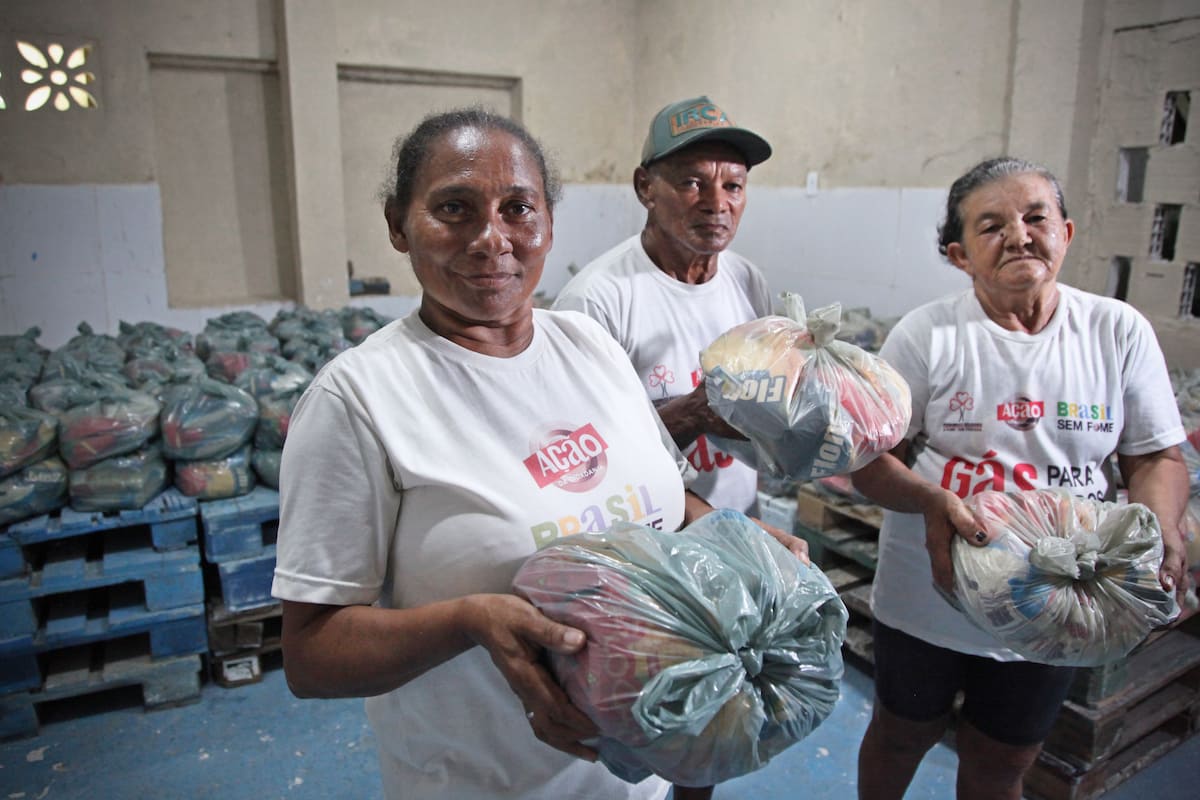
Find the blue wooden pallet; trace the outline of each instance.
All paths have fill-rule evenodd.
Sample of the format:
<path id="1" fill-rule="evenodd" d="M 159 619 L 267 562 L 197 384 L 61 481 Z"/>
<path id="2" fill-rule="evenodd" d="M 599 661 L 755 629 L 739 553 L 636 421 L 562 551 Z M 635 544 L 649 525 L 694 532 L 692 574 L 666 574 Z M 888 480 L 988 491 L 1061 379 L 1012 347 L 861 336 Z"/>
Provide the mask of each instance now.
<path id="1" fill-rule="evenodd" d="M 20 545 L 4 532 L 0 532 L 0 579 L 15 577 L 25 574 L 27 568 Z"/>
<path id="2" fill-rule="evenodd" d="M 276 545 L 268 545 L 261 554 L 246 558 L 226 560 L 216 564 L 222 603 L 228 612 L 239 612 L 273 604 L 277 602 L 271 595 L 271 588 L 276 560 Z"/>
<path id="3" fill-rule="evenodd" d="M 131 582 L 141 589 L 144 609 L 154 611 L 201 603 L 204 599 L 203 577 L 199 562 L 199 548 L 194 544 L 177 550 L 157 551 L 148 546 L 148 535 L 144 528 L 132 528 L 48 542 L 40 545 L 30 573 L 22 577 L 0 580 L 0 642 L 36 631 L 42 610 L 56 604 L 60 595 Z"/>
<path id="4" fill-rule="evenodd" d="M 161 550 L 177 549 L 197 540 L 198 536 L 196 521 L 198 507 L 196 499 L 187 497 L 172 487 L 159 494 L 141 509 L 110 512 L 80 512 L 68 507 L 51 514 L 43 515 L 9 525 L 4 531 L 13 541 L 22 546 L 99 531 L 136 526 L 148 526 L 153 548 Z"/>
<path id="5" fill-rule="evenodd" d="M 276 490 L 260 486 L 243 496 L 216 501 L 200 501 L 200 514 L 204 536 L 204 554 L 207 561 L 214 563 L 261 556 L 274 544 L 279 515 L 279 496 Z"/>
<path id="6" fill-rule="evenodd" d="M 31 635 L 22 635 L 0 642 L 0 694 L 26 688 L 35 688 L 41 684 L 39 661 L 63 649 L 130 638 L 147 640 L 150 655 L 157 658 L 204 653 L 208 649 L 205 607 L 201 604 L 155 611 L 145 609 L 140 590 L 131 584 L 119 585 L 60 596 L 47 609 L 40 628 Z"/>
<path id="7" fill-rule="evenodd" d="M 196 654 L 157 659 L 146 651 L 145 644 L 134 639 L 69 649 L 55 653 L 47 659 L 45 681 L 32 691 L 19 691 L 0 696 L 0 740 L 37 735 L 39 727 L 37 707 L 43 703 L 88 695 L 128 686 L 141 686 L 143 706 L 148 710 L 170 707 L 197 701 L 200 697 L 201 656 Z"/>

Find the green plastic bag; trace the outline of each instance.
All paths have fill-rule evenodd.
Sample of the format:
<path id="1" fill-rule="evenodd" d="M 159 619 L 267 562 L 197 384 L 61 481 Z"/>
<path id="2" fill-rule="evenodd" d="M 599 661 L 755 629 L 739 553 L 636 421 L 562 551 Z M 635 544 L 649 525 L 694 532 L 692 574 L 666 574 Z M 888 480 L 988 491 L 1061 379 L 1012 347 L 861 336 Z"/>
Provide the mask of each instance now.
<path id="1" fill-rule="evenodd" d="M 552 619 L 585 631 L 589 642 L 578 655 L 550 655 L 551 668 L 567 695 L 600 729 L 600 738 L 592 744 L 609 770 L 626 781 L 637 782 L 653 773 L 683 786 L 708 786 L 757 770 L 786 748 L 805 737 L 828 716 L 838 699 L 847 611 L 821 570 L 804 564 L 743 514 L 723 509 L 707 515 L 680 532 L 666 532 L 622 522 L 605 532 L 578 534 L 557 541 L 530 557 L 514 577 L 514 589 Z"/>

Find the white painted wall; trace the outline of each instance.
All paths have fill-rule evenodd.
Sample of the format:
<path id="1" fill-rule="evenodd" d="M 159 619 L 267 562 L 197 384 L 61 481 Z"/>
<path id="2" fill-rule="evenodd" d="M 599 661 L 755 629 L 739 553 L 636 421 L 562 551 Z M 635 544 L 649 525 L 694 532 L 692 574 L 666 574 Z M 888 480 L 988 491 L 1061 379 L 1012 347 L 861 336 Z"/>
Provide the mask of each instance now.
<path id="1" fill-rule="evenodd" d="M 268 320 L 288 304 L 278 302 L 198 308 L 168 307 L 159 192 L 156 184 L 78 186 L 0 186 L 0 334 L 16 334 L 36 325 L 44 331 L 40 343 L 51 348 L 64 344 L 84 321 L 100 332 L 116 333 L 120 322 L 154 321 L 199 333 L 209 318 L 234 310 L 252 310 Z M 848 307 L 870 306 L 876 316 L 894 316 L 965 283 L 937 254 L 932 241 L 945 194 L 939 190 L 839 189 L 808 195 L 803 190 L 765 186 L 751 188 L 750 204 L 733 247 L 762 267 L 774 292 L 797 291 L 811 307 L 837 301 Z M 645 215 L 629 186 L 606 184 L 568 184 L 555 218 L 555 243 L 539 290 L 552 298 L 569 277 L 569 264 L 581 267 L 601 252 L 640 230 Z M 393 317 L 408 313 L 418 303 L 415 296 L 367 296 L 351 300 Z"/>

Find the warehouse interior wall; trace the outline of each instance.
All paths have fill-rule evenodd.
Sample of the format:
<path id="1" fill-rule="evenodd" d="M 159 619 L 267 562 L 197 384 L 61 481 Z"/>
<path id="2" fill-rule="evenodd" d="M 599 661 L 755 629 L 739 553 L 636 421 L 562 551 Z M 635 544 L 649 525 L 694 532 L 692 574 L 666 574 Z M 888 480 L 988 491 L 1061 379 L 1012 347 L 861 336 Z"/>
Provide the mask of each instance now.
<path id="1" fill-rule="evenodd" d="M 672 100 L 705 93 L 772 143 L 776 154 L 752 172 L 748 207 L 734 248 L 760 265 L 775 291 L 799 291 L 811 306 L 836 301 L 891 317 L 967 283 L 933 247 L 949 182 L 980 159 L 1006 152 L 1043 163 L 1060 176 L 1079 231 L 1062 280 L 1095 292 L 1119 293 L 1152 317 L 1171 362 L 1196 367 L 1196 305 L 1185 302 L 1200 233 L 1196 123 L 1174 142 L 1159 142 L 1167 95 L 1186 106 L 1200 88 L 1196 5 L 1186 0 L 974 0 L 900 4 L 879 0 L 719 2 L 715 0 L 518 0 L 502 5 L 456 0 L 433 4 L 409 0 L 95 0 L 9 0 L 0 29 L 0 334 L 40 325 L 46 346 L 65 343 L 79 322 L 114 332 L 119 321 L 151 320 L 199 331 L 208 317 L 245 308 L 267 317 L 296 302 L 320 308 L 367 304 L 394 317 L 415 308 L 419 292 L 404 258 L 389 247 L 379 203 L 393 140 L 431 110 L 478 102 L 522 120 L 545 144 L 560 168 L 566 191 L 555 217 L 555 244 L 539 289 L 550 298 L 577 267 L 639 229 L 644 216 L 629 183 L 651 114 Z M 348 296 L 351 274 L 388 280 L 390 295 Z M 1131 154 L 1142 195 L 1134 201 L 1116 191 Z M 1150 240 L 1167 232 L 1172 248 L 1154 250 Z M 35 91 L 45 104 L 25 110 Z"/>

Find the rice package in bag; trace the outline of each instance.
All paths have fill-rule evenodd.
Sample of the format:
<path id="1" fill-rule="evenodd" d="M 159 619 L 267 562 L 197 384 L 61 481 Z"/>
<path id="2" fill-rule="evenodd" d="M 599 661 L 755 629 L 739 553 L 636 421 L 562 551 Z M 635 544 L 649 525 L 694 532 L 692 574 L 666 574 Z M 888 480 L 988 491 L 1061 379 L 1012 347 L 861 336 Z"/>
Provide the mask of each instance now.
<path id="1" fill-rule="evenodd" d="M 992 633 L 1005 645 L 1030 661 L 1062 666 L 1098 667 L 1123 658 L 1155 628 L 1167 624 L 1180 613 L 1174 595 L 1160 587 L 1159 572 L 1163 557 L 1161 529 L 1156 517 L 1145 505 L 1112 503 L 1075 497 L 1057 489 L 1009 493 L 985 491 L 965 501 L 993 539 L 986 547 L 975 547 L 956 537 L 952 547 L 956 600 L 973 623 Z"/>
<path id="2" fill-rule="evenodd" d="M 552 619 L 582 630 L 588 638 L 584 650 L 572 655 L 550 654 L 551 669 L 567 695 L 600 729 L 599 740 L 589 742 L 612 773 L 630 782 L 639 781 L 653 773 L 683 786 L 711 785 L 757 770 L 786 748 L 805 737 L 827 717 L 838 699 L 847 611 L 821 570 L 804 564 L 741 513 L 721 509 L 676 533 L 620 522 L 606 532 L 577 534 L 558 540 L 529 558 L 516 573 L 514 589 Z"/>
<path id="3" fill-rule="evenodd" d="M 834 304 L 806 314 L 801 296 L 789 293 L 783 295 L 787 316 L 768 316 L 739 325 L 721 335 L 700 354 L 709 405 L 727 422 L 748 438 L 748 443 L 719 438 L 718 446 L 768 474 L 806 481 L 855 472 L 902 441 L 911 418 L 911 393 L 904 378 L 882 359 L 855 345 L 834 339 L 839 329 L 840 305 Z"/>

